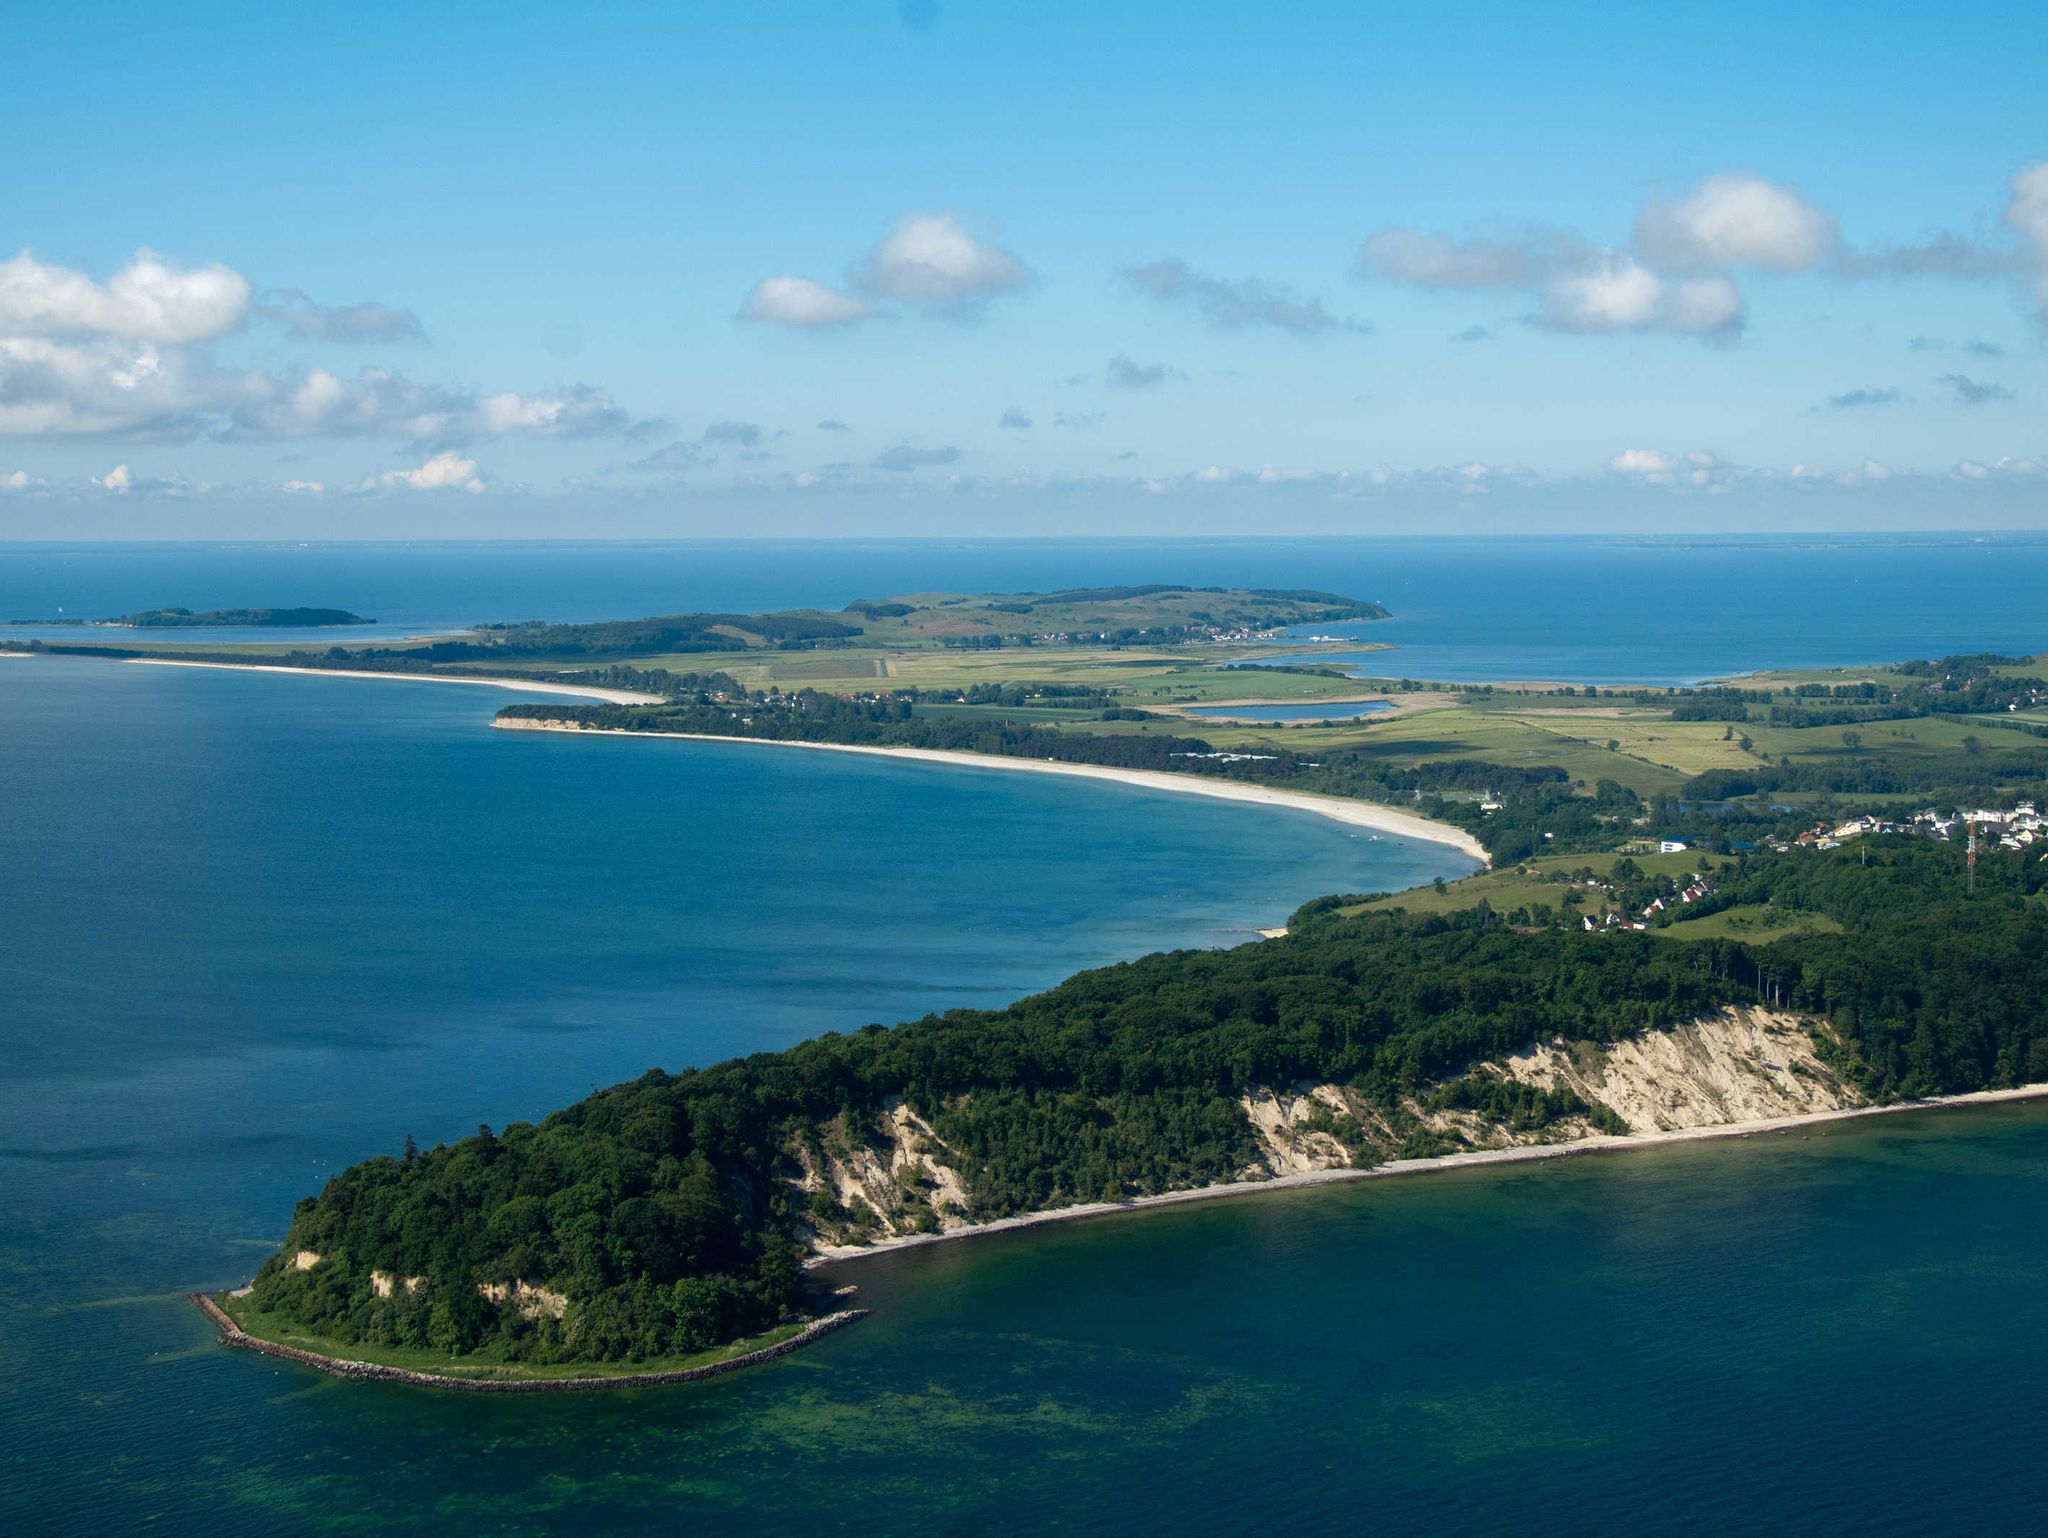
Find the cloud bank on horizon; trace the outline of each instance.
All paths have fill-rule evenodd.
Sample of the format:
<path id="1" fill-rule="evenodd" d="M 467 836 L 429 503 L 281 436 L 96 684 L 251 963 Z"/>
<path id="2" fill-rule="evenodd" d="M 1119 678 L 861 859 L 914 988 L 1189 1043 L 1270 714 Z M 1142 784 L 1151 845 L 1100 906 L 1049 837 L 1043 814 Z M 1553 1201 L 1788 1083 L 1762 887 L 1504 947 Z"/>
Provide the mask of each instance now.
<path id="1" fill-rule="evenodd" d="M 733 86 L 705 109 L 665 106 L 648 123 L 720 145 L 730 168 L 637 158 L 616 178 L 593 169 L 609 94 L 636 94 L 598 44 L 554 58 L 540 33 L 502 38 L 514 68 L 560 81 L 559 151 L 469 187 L 350 143 L 303 164 L 305 233 L 228 180 L 217 124 L 161 125 L 162 156 L 205 189 L 201 216 L 78 133 L 11 212 L 13 255 L 0 259 L 0 537 L 96 529 L 107 509 L 176 504 L 157 525 L 292 533 L 320 506 L 325 529 L 461 526 L 518 532 L 779 531 L 1242 529 L 1248 520 L 1335 532 L 1484 524 L 1568 527 L 1628 516 L 1659 527 L 1799 521 L 2047 525 L 2048 145 L 1960 130 L 1939 160 L 1896 175 L 1883 146 L 1853 151 L 1892 102 L 1889 58 L 1842 62 L 1843 132 L 1830 157 L 1784 118 L 1699 108 L 1683 134 L 1647 127 L 1602 158 L 1569 153 L 1573 123 L 1512 68 L 1512 40 L 1474 61 L 1454 17 L 1405 21 L 1417 57 L 1461 58 L 1483 81 L 1422 72 L 1347 98 L 1339 89 L 1368 40 L 1331 12 L 1313 61 L 1200 8 L 1186 19 L 1188 58 L 1132 89 L 1155 112 L 1204 103 L 1171 134 L 1088 135 L 1089 107 L 1042 98 L 1036 39 L 1005 20 L 934 10 L 928 27 L 875 31 L 850 14 L 786 67 L 847 63 L 812 99 L 775 82 L 774 50 L 735 16 L 690 40 Z M 1472 126 L 1393 153 L 1383 134 L 1428 91 L 1462 98 Z M 1115 5 L 1098 24 L 1104 60 L 1133 58 L 1147 27 Z M 253 124 L 264 88 L 223 63 L 217 83 Z M 32 85 L 0 120 L 81 110 Z M 95 173 L 125 193 L 86 215 L 67 189 Z M 428 110 L 401 79 L 383 97 L 400 124 Z M 365 172 L 379 216 L 341 236 Z M 470 97 L 484 121 L 517 133 L 513 107 Z M 1599 100 L 1597 41 L 1573 80 Z M 1251 110 L 1284 77 L 1288 113 Z M 1220 93 L 1201 59 L 1241 70 Z M 1717 132 L 1730 151 L 1698 163 Z"/>

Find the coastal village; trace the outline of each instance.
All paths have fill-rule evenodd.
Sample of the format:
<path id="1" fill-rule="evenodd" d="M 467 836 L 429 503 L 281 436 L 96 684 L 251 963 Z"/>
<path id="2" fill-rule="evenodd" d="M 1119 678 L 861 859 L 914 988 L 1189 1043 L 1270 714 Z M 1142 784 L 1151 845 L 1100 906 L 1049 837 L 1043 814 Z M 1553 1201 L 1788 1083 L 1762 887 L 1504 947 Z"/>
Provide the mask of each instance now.
<path id="1" fill-rule="evenodd" d="M 1981 845 L 2020 851 L 2041 843 L 2043 860 L 2048 860 L 2048 823 L 2034 802 L 2022 800 L 2009 809 L 1919 810 L 1902 820 L 1864 814 L 1838 822 L 1823 822 L 1795 835 L 1767 837 L 1756 843 L 1730 842 L 1729 852 L 1739 854 L 1762 848 L 1781 854 L 1834 849 L 1861 837 L 1889 834 L 1920 837 L 1945 842 L 1968 838 L 1973 830 Z M 1601 879 L 1584 870 L 1568 881 L 1573 890 L 1603 899 L 1600 912 L 1579 914 L 1582 930 L 1647 930 L 1658 926 L 1660 915 L 1683 909 L 1713 894 L 1714 874 L 1702 864 L 1699 870 L 1669 881 L 1669 889 L 1642 902 L 1639 888 L 1630 902 L 1622 879 Z M 1655 852 L 1664 855 L 1687 853 L 1691 847 L 1683 839 L 1665 838 L 1655 841 Z M 1605 899 L 1621 899 L 1610 906 Z"/>
<path id="2" fill-rule="evenodd" d="M 1979 837 L 2006 849 L 2024 849 L 2048 836 L 2048 828 L 2033 801 L 2021 801 L 2009 810 L 1975 809 L 1945 813 L 1932 808 L 1917 811 L 1906 821 L 1887 820 L 1868 814 L 1833 825 L 1822 824 L 1790 838 L 1764 839 L 1765 846 L 1783 853 L 1797 848 L 1832 849 L 1854 838 L 1875 834 L 1913 834 L 1948 841 L 1976 829 Z"/>

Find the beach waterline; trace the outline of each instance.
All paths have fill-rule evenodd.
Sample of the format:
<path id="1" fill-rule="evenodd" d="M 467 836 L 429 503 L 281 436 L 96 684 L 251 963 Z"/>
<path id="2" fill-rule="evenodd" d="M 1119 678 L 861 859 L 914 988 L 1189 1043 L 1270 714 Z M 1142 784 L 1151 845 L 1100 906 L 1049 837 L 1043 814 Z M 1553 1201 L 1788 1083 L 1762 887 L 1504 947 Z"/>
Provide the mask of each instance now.
<path id="1" fill-rule="evenodd" d="M 799 748 L 872 756 L 903 762 L 925 763 L 1003 772 L 1042 774 L 1105 781 L 1138 788 L 1304 811 L 1342 823 L 1450 847 L 1485 868 L 1491 861 L 1482 845 L 1460 829 L 1373 803 L 1165 772 L 916 748 L 829 743 L 693 733 L 671 733 L 594 728 L 564 720 L 508 718 L 493 721 L 495 728 L 602 737 L 626 737 L 735 744 L 758 747 Z"/>

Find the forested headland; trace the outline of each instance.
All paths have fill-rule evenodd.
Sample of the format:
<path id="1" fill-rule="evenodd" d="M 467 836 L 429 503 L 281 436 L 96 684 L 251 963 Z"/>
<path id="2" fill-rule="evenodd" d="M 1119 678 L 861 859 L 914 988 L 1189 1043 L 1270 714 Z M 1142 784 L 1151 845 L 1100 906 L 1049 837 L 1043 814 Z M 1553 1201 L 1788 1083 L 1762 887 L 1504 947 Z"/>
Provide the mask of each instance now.
<path id="1" fill-rule="evenodd" d="M 618 1361 L 685 1353 L 766 1328 L 806 1307 L 802 1256 L 820 1237 L 857 1237 L 869 1221 L 811 1178 L 825 1152 L 857 1150 L 892 1116 L 914 1118 L 919 1144 L 957 1180 L 960 1215 L 970 1221 L 1241 1179 L 1258 1158 L 1240 1098 L 1258 1085 L 1339 1082 L 1398 1122 L 1401 1105 L 1423 1095 L 1536 1126 L 1573 1110 L 1568 1094 L 1468 1077 L 1467 1069 L 1539 1038 L 1608 1043 L 1731 1004 L 1769 1003 L 1812 1020 L 1837 1068 L 1876 1101 L 2048 1081 L 2048 868 L 2028 851 L 1990 850 L 1969 894 L 1953 847 L 1890 836 L 1818 854 L 1746 856 L 1724 879 L 1746 899 L 1813 908 L 1843 928 L 1759 945 L 1628 932 L 1513 931 L 1484 906 L 1445 916 L 1387 912 L 1341 917 L 1335 897 L 1304 906 L 1285 938 L 1221 951 L 1177 951 L 1087 973 L 1001 1010 L 958 1010 L 683 1072 L 652 1071 L 544 1119 L 355 1165 L 298 1206 L 282 1250 L 255 1279 L 255 1303 L 328 1339 L 529 1362 Z M 929 1214 L 932 1195 L 905 1172 L 904 1212 Z"/>

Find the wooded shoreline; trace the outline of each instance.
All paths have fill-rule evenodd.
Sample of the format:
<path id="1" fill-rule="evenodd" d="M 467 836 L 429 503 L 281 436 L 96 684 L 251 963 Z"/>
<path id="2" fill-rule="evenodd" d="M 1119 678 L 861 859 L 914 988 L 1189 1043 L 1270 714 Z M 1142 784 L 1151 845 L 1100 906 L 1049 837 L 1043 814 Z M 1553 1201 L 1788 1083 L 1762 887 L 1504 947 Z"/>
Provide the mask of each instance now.
<path id="1" fill-rule="evenodd" d="M 943 1231 L 883 1238 L 864 1246 L 833 1247 L 806 1260 L 806 1269 L 825 1269 L 900 1250 L 960 1241 L 1078 1219 L 1112 1216 L 1201 1201 L 1247 1197 L 1326 1185 L 1607 1153 L 1620 1153 L 1694 1142 L 1788 1133 L 1806 1127 L 1900 1113 L 1928 1112 L 2048 1098 L 2048 1082 L 2016 1087 L 1857 1106 L 1761 1120 L 1728 1122 L 1675 1130 L 1586 1137 L 1563 1142 L 1531 1144 L 1390 1161 L 1361 1168 L 1331 1168 L 1269 1178 L 1186 1188 L 1118 1200 L 1044 1209 Z"/>

